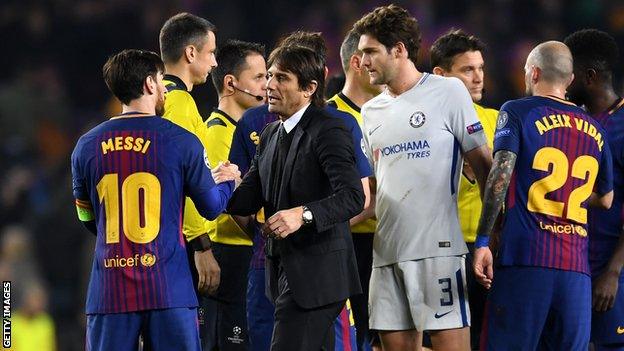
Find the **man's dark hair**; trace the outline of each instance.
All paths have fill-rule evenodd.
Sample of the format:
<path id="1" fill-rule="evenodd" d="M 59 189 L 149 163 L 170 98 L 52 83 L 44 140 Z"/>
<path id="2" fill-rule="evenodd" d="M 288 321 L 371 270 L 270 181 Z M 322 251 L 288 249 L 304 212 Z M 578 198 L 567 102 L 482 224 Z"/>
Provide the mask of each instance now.
<path id="1" fill-rule="evenodd" d="M 215 32 L 216 28 L 212 23 L 205 19 L 185 12 L 173 16 L 167 20 L 161 29 L 159 37 L 160 49 L 163 61 L 166 63 L 176 63 L 182 56 L 187 45 L 195 45 L 200 51 L 205 43 L 204 37 L 210 32 Z"/>
<path id="2" fill-rule="evenodd" d="M 593 69 L 600 75 L 606 74 L 606 78 L 611 78 L 611 75 L 617 66 L 619 52 L 617 44 L 614 38 L 606 32 L 594 29 L 584 29 L 575 32 L 566 37 L 564 42 L 569 48 L 572 54 L 574 62 L 574 66 L 582 70 Z"/>
<path id="3" fill-rule="evenodd" d="M 473 35 L 469 35 L 461 30 L 455 30 L 453 29 L 446 34 L 438 38 L 431 47 L 430 54 L 431 67 L 440 67 L 445 70 L 450 71 L 452 66 L 454 58 L 456 55 L 471 51 L 478 51 L 483 52 L 485 49 L 485 44 L 480 39 Z"/>
<path id="4" fill-rule="evenodd" d="M 320 32 L 308 32 L 299 30 L 294 32 L 283 38 L 278 42 L 278 47 L 289 46 L 300 46 L 308 48 L 319 54 L 325 66 L 327 55 L 327 49 L 325 41 Z"/>
<path id="5" fill-rule="evenodd" d="M 226 75 L 231 74 L 238 78 L 241 71 L 245 70 L 247 66 L 246 58 L 251 55 L 255 54 L 264 56 L 265 52 L 265 49 L 263 45 L 259 44 L 230 39 L 216 51 L 216 59 L 219 64 L 212 70 L 211 74 L 213 83 L 216 89 L 219 94 L 223 89 L 223 80 Z"/>
<path id="6" fill-rule="evenodd" d="M 406 48 L 410 60 L 416 64 L 421 41 L 421 35 L 417 20 L 408 13 L 408 11 L 396 5 L 392 4 L 387 6 L 379 7 L 366 15 L 355 23 L 353 29 L 360 35 L 370 35 L 386 47 L 388 51 L 401 41 Z"/>
<path id="7" fill-rule="evenodd" d="M 109 58 L 103 67 L 103 77 L 109 89 L 123 104 L 128 105 L 131 101 L 141 97 L 143 94 L 143 88 L 146 78 L 150 76 L 156 79 L 157 73 L 164 73 L 164 64 L 158 55 L 154 52 L 134 49 L 127 49 Z"/>
<path id="8" fill-rule="evenodd" d="M 340 50 L 340 55 L 342 67 L 345 74 L 348 72 L 349 66 L 350 58 L 355 54 L 359 53 L 358 47 L 360 35 L 352 29 L 347 34 L 341 45 Z"/>
<path id="9" fill-rule="evenodd" d="M 317 81 L 317 87 L 314 93 L 311 97 L 312 104 L 321 108 L 325 106 L 325 101 L 323 95 L 325 87 L 325 64 L 320 55 L 308 47 L 298 46 L 280 46 L 270 54 L 268 62 L 269 67 L 275 66 L 284 71 L 292 73 L 297 77 L 299 88 L 302 90 L 308 87 L 313 81 Z"/>

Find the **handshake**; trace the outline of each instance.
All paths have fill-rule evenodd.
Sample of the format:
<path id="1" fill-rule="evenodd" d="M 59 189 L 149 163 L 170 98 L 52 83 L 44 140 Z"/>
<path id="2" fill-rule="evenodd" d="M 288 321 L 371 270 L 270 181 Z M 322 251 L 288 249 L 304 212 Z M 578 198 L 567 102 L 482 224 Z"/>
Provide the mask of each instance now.
<path id="1" fill-rule="evenodd" d="M 241 182 L 241 173 L 239 170 L 237 165 L 232 164 L 228 161 L 224 161 L 226 162 L 221 162 L 214 168 L 211 171 L 214 182 L 217 184 L 228 181 L 234 181 L 236 188 Z"/>

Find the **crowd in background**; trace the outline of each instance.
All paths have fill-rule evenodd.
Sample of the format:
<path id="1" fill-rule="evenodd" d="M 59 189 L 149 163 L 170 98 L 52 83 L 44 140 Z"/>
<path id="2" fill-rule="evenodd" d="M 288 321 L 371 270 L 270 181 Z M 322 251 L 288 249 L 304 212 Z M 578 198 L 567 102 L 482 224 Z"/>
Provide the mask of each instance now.
<path id="1" fill-rule="evenodd" d="M 84 297 L 95 240 L 80 224 L 76 217 L 71 188 L 69 156 L 77 137 L 118 110 L 119 105 L 111 99 L 102 79 L 101 68 L 108 56 L 125 48 L 142 48 L 158 51 L 158 31 L 167 18 L 180 11 L 188 11 L 206 18 L 217 25 L 217 44 L 231 38 L 264 43 L 270 50 L 280 37 L 296 29 L 321 31 L 329 46 L 328 63 L 332 77 L 341 73 L 338 49 L 345 33 L 360 16 L 383 2 L 378 0 L 356 1 L 295 1 L 291 0 L 239 1 L 162 0 L 140 1 L 58 0 L 54 1 L 4 0 L 0 3 L 0 30 L 2 41 L 4 70 L 0 72 L 0 218 L 0 279 L 13 281 L 13 311 L 17 313 L 21 324 L 31 326 L 30 338 L 55 339 L 59 350 L 82 350 L 84 334 Z M 507 100 L 524 94 L 524 74 L 522 68 L 528 52 L 536 43 L 551 39 L 561 40 L 575 29 L 591 27 L 608 31 L 624 48 L 624 2 L 613 0 L 472 0 L 394 1 L 408 9 L 420 22 L 423 37 L 418 66 L 420 70 L 429 71 L 428 48 L 437 37 L 454 27 L 479 36 L 487 45 L 484 105 L 497 108 Z M 195 88 L 192 93 L 204 118 L 216 105 L 216 95 L 210 83 Z M 615 86 L 622 87 L 620 66 Z"/>

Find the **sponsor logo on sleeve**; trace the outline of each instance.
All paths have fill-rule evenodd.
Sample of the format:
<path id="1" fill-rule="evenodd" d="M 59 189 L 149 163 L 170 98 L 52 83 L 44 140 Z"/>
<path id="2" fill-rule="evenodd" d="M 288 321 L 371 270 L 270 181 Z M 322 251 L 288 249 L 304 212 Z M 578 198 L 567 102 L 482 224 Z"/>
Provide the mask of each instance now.
<path id="1" fill-rule="evenodd" d="M 482 126 L 481 122 L 477 122 L 473 124 L 466 127 L 468 134 L 473 134 L 475 133 L 483 130 L 483 126 Z"/>
<path id="2" fill-rule="evenodd" d="M 501 137 L 506 137 L 510 135 L 511 134 L 511 130 L 508 128 L 504 128 L 506 129 L 501 129 L 496 131 L 495 135 L 495 139 Z"/>

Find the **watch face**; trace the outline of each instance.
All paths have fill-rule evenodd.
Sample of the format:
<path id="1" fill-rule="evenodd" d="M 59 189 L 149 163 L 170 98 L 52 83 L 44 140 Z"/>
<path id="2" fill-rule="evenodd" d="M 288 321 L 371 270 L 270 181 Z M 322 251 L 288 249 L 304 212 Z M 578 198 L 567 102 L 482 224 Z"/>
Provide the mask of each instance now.
<path id="1" fill-rule="evenodd" d="M 312 221 L 312 216 L 313 218 L 311 211 L 307 210 L 306 209 L 303 213 L 303 217 L 304 221 L 308 222 Z"/>

